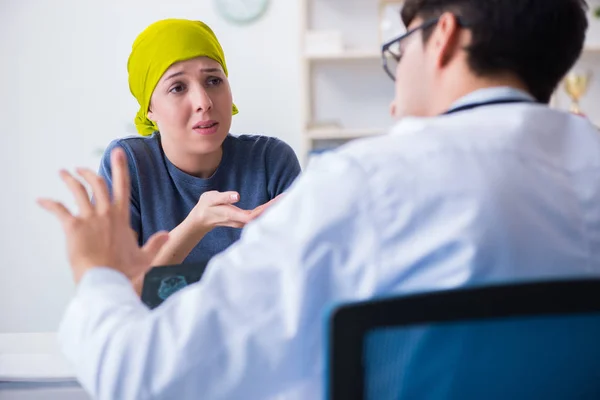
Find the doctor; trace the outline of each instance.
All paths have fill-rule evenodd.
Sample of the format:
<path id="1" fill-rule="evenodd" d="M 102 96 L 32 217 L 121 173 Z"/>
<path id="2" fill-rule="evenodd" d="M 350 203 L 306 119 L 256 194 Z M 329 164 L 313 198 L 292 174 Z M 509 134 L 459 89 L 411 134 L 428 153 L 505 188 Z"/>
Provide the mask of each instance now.
<path id="1" fill-rule="evenodd" d="M 265 399 L 279 394 L 309 400 L 323 396 L 323 313 L 331 303 L 388 295 L 508 281 L 600 276 L 600 135 L 587 120 L 546 106 L 559 81 L 580 55 L 587 25 L 583 0 L 478 1 L 464 0 L 407 0 L 401 15 L 409 33 L 385 46 L 386 71 L 396 83 L 393 113 L 401 119 L 389 135 L 358 141 L 317 159 L 292 186 L 287 196 L 244 230 L 241 240 L 212 260 L 201 282 L 181 290 L 152 312 L 135 295 L 129 278 L 144 271 L 168 236 L 160 232 L 139 249 L 130 231 L 128 217 L 129 180 L 123 152 L 112 153 L 114 194 L 111 202 L 104 182 L 88 169 L 78 172 L 92 187 L 98 202 L 92 206 L 81 183 L 65 171 L 61 175 L 77 199 L 80 214 L 74 215 L 58 202 L 41 200 L 41 205 L 59 218 L 66 233 L 70 261 L 78 288 L 59 329 L 62 346 L 84 388 L 97 399 Z"/>

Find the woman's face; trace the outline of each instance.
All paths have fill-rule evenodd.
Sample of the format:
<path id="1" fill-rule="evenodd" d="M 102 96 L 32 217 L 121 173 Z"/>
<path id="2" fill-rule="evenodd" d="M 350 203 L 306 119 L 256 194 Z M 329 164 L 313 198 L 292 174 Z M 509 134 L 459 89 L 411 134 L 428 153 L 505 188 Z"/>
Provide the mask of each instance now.
<path id="1" fill-rule="evenodd" d="M 221 145 L 229 132 L 232 116 L 232 96 L 229 84 L 221 65 L 217 62 L 207 57 L 200 57 L 175 63 L 164 73 L 153 92 L 148 113 L 148 118 L 156 123 L 161 134 L 163 145 L 172 152 L 177 152 L 178 156 L 193 154 L 203 155 L 219 151 Z"/>

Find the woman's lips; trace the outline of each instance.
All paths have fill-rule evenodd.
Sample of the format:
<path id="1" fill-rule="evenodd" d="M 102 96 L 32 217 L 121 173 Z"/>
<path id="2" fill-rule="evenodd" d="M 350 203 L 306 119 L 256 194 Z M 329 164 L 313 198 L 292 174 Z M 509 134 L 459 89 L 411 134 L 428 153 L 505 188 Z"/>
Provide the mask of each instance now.
<path id="1" fill-rule="evenodd" d="M 210 135 L 215 134 L 218 130 L 219 123 L 215 121 L 203 121 L 201 122 L 196 124 L 193 129 L 194 131 L 195 132 L 201 135 Z"/>

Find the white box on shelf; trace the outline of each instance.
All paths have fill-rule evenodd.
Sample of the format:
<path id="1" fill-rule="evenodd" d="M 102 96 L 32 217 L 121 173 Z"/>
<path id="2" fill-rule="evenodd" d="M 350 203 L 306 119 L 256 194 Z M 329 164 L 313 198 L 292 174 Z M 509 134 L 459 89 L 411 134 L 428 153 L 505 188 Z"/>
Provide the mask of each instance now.
<path id="1" fill-rule="evenodd" d="M 385 0 L 380 1 L 379 20 L 379 37 L 380 45 L 402 34 L 406 33 L 406 28 L 403 23 L 400 15 L 404 4 L 404 0 Z"/>
<path id="2" fill-rule="evenodd" d="M 342 35 L 341 31 L 331 30 L 322 30 L 316 31 L 307 31 L 305 35 L 305 53 L 307 57 L 318 55 L 341 54 L 344 50 Z"/>

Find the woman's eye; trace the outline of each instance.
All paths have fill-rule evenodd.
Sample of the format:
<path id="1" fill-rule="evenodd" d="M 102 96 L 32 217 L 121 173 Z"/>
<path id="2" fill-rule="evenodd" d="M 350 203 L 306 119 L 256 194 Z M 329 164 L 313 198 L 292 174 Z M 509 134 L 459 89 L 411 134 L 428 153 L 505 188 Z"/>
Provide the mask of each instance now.
<path id="1" fill-rule="evenodd" d="M 207 84 L 210 86 L 216 86 L 220 85 L 223 81 L 223 79 L 218 77 L 212 77 L 207 80 Z"/>
<path id="2" fill-rule="evenodd" d="M 177 84 L 173 86 L 169 89 L 170 94 L 171 93 L 178 93 L 182 92 L 185 88 L 184 85 L 180 84 Z"/>

